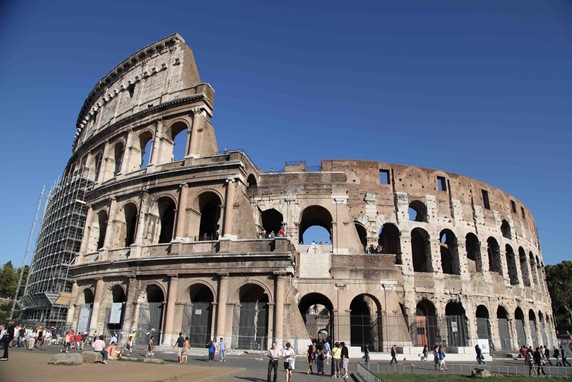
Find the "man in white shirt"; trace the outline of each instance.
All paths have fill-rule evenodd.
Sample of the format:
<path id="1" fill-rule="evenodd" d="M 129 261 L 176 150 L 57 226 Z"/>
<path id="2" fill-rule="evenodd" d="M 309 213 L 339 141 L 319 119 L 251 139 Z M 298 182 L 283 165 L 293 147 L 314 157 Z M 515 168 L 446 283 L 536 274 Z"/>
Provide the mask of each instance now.
<path id="1" fill-rule="evenodd" d="M 267 378 L 267 382 L 271 382 L 271 373 L 274 369 L 274 374 L 272 382 L 277 382 L 278 366 L 278 361 L 281 356 L 281 352 L 279 348 L 278 350 L 276 342 L 272 342 L 272 347 L 268 350 L 267 355 L 269 359 L 268 368 Z"/>

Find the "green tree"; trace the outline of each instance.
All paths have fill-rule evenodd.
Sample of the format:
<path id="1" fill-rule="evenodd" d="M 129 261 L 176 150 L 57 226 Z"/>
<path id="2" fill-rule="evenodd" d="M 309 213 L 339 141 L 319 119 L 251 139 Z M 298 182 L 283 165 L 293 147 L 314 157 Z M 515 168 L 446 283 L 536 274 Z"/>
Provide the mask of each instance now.
<path id="1" fill-rule="evenodd" d="M 16 269 L 15 270 L 10 260 L 4 264 L 0 273 L 0 298 L 9 298 L 13 299 L 17 286 L 19 276 Z"/>
<path id="2" fill-rule="evenodd" d="M 568 312 L 568 320 L 572 315 L 572 261 L 562 261 L 561 263 L 554 265 L 548 265 L 545 267 L 546 275 L 546 279 L 550 295 L 551 295 L 553 312 L 562 312 L 562 310 Z M 558 320 L 559 317 L 554 317 Z"/>

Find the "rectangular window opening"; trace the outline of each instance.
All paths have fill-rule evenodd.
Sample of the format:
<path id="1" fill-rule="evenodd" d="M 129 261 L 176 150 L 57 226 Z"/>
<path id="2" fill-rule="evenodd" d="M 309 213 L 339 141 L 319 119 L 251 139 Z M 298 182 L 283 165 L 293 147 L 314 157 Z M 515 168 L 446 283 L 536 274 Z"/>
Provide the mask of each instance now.
<path id="1" fill-rule="evenodd" d="M 521 207 L 521 212 L 523 220 L 524 219 L 526 219 L 526 215 L 525 212 L 524 207 Z"/>
<path id="2" fill-rule="evenodd" d="M 490 211 L 490 204 L 488 191 L 484 190 L 482 190 L 482 193 L 483 205 L 485 209 L 489 209 Z"/>
<path id="3" fill-rule="evenodd" d="M 380 184 L 385 185 L 389 185 L 390 183 L 390 175 L 389 170 L 380 170 L 379 175 Z"/>
<path id="4" fill-rule="evenodd" d="M 441 191 L 447 191 L 447 184 L 446 179 L 447 178 L 438 176 L 437 178 L 438 190 Z"/>
<path id="5" fill-rule="evenodd" d="M 513 200 L 511 200 L 511 202 L 512 212 L 515 213 L 517 212 L 516 205 L 515 201 Z"/>

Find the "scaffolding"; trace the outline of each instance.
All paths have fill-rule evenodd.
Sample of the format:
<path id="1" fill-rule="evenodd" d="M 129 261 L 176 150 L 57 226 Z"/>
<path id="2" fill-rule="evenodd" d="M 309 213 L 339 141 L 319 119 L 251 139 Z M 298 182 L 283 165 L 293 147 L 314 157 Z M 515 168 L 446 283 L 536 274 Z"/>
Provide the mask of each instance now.
<path id="1" fill-rule="evenodd" d="M 65 324 L 67 312 L 67 305 L 58 300 L 62 294 L 71 294 L 72 281 L 68 274 L 68 270 L 80 249 L 87 213 L 87 207 L 85 201 L 86 192 L 93 186 L 93 182 L 90 178 L 88 169 L 82 168 L 64 177 L 59 184 L 53 187 L 47 198 L 45 209 L 24 294 L 18 302 L 22 310 L 21 320 L 34 321 L 46 326 L 61 326 Z"/>

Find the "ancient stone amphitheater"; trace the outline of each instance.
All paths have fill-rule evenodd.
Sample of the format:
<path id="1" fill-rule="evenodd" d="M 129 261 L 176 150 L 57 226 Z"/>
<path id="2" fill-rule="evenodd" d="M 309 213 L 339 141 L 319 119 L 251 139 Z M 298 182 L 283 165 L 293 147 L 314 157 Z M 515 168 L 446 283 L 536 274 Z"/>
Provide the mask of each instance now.
<path id="1" fill-rule="evenodd" d="M 145 343 L 152 334 L 159 344 L 170 345 L 180 331 L 189 336 L 193 345 L 201 347 L 212 336 L 223 337 L 232 349 L 265 349 L 270 341 L 293 341 L 300 349 L 313 338 L 343 341 L 355 348 L 368 344 L 373 351 L 386 351 L 393 343 L 414 354 L 421 345 L 445 344 L 451 352 L 465 352 L 479 342 L 498 350 L 516 349 L 521 344 L 555 344 L 555 333 L 535 221 L 529 210 L 516 197 L 480 181 L 439 170 L 381 162 L 353 160 L 323 160 L 318 168 L 306 167 L 305 162 L 287 162 L 283 170 L 262 172 L 245 152 L 217 148 L 213 118 L 215 90 L 200 79 L 193 54 L 180 35 L 174 34 L 143 48 L 112 69 L 90 92 L 79 115 L 72 155 L 66 169 L 67 176 L 86 171 L 93 184 L 86 195 L 87 217 L 80 251 L 70 271 L 73 278 L 72 297 L 66 320 L 76 331 L 137 333 L 138 341 Z M 308 242 L 306 232 L 317 227 L 326 231 L 328 239 L 321 243 Z"/>

